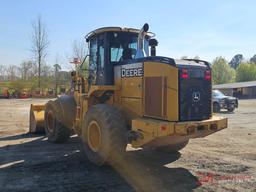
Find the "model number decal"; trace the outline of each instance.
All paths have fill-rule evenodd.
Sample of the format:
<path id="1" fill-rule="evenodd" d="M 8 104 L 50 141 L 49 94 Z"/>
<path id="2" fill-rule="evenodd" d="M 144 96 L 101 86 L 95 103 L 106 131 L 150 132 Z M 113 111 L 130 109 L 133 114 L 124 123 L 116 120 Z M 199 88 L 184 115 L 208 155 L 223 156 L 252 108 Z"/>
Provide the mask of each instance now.
<path id="1" fill-rule="evenodd" d="M 128 69 L 122 68 L 121 71 L 121 77 L 139 77 L 143 76 L 143 68 L 132 68 Z"/>

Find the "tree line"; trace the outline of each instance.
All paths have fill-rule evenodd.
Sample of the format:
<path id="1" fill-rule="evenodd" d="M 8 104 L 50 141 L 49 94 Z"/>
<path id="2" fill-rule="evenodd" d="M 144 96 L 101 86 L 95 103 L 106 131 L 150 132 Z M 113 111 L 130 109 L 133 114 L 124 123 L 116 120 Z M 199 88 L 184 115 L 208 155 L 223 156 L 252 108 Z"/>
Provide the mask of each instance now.
<path id="1" fill-rule="evenodd" d="M 31 50 L 34 59 L 25 61 L 18 65 L 12 65 L 6 66 L 0 64 L 0 81 L 8 81 L 15 83 L 16 81 L 17 87 L 22 87 L 17 85 L 24 83 L 23 87 L 27 86 L 27 87 L 32 88 L 47 88 L 55 82 L 56 87 L 56 79 L 58 74 L 58 80 L 60 84 L 66 84 L 70 81 L 70 77 L 67 72 L 58 72 L 62 68 L 57 64 L 51 66 L 46 64 L 45 59 L 47 55 L 50 42 L 48 38 L 46 27 L 42 20 L 43 19 L 39 16 L 35 22 L 32 22 L 31 43 Z M 221 84 L 225 83 L 236 82 L 249 81 L 256 80 L 256 54 L 248 60 L 245 59 L 242 54 L 238 54 L 233 57 L 231 61 L 229 62 L 222 56 L 215 58 L 212 62 L 212 79 L 214 84 Z M 78 41 L 74 41 L 72 46 L 73 50 L 73 54 L 72 57 L 77 58 L 82 61 L 86 54 L 86 49 L 85 42 Z M 198 55 L 193 59 L 201 59 Z M 187 58 L 185 55 L 181 59 Z"/>
<path id="2" fill-rule="evenodd" d="M 38 67 L 34 61 L 29 60 L 27 61 L 23 61 L 21 64 L 17 65 L 12 65 L 6 66 L 2 64 L 0 64 L 0 80 L 3 81 L 8 81 L 23 80 L 27 81 L 26 80 L 34 79 L 32 78 L 38 76 Z M 53 67 L 50 66 L 45 64 L 41 69 L 41 75 L 44 77 L 48 77 L 53 75 Z"/>
<path id="3" fill-rule="evenodd" d="M 13 88 L 19 91 L 23 89 L 37 90 L 39 89 L 38 84 L 39 79 L 38 72 L 38 65 L 34 62 L 29 60 L 23 62 L 19 65 L 12 65 L 8 66 L 0 65 L 0 81 L 3 83 L 0 85 L 9 88 Z M 62 71 L 56 70 L 55 64 L 54 66 L 43 64 L 41 68 L 41 72 L 40 77 L 41 81 L 40 85 L 40 89 L 45 89 L 50 88 L 54 89 L 56 86 L 56 79 L 58 84 L 59 85 L 66 85 L 70 83 L 70 76 L 69 72 Z"/>
<path id="4" fill-rule="evenodd" d="M 255 55 L 251 58 L 247 60 L 244 58 L 242 54 L 238 54 L 234 56 L 230 62 L 228 62 L 225 58 L 221 56 L 214 59 L 212 63 L 212 75 L 213 83 L 216 84 L 220 84 L 236 82 L 255 81 L 256 81 L 256 55 Z"/>
<path id="5" fill-rule="evenodd" d="M 212 79 L 214 84 L 219 84 L 236 82 L 251 81 L 256 80 L 256 54 L 248 60 L 244 59 L 241 54 L 236 54 L 229 63 L 225 58 L 221 56 L 215 58 L 212 62 Z M 18 65 L 14 65 L 6 66 L 0 64 L 0 81 L 8 81 L 13 82 L 14 86 L 16 81 L 17 86 L 23 82 L 24 86 L 22 87 L 26 88 L 38 88 L 39 69 L 37 63 L 31 60 L 27 60 Z M 56 69 L 56 64 L 53 66 L 48 65 L 44 62 L 40 68 L 41 71 L 40 76 L 41 80 L 42 78 L 40 87 L 45 88 L 52 87 L 56 81 L 56 73 L 58 77 L 59 84 L 66 84 L 70 82 L 70 77 L 68 72 L 60 72 L 60 65 Z M 78 42 L 76 40 L 73 45 L 74 49 L 73 55 L 81 60 L 82 60 L 85 55 L 84 46 Z M 194 58 L 199 60 L 199 55 Z M 187 58 L 186 56 L 183 56 L 182 59 Z M 79 53 L 82 49 L 83 53 Z M 26 83 L 30 85 L 25 85 Z"/>
<path id="6" fill-rule="evenodd" d="M 62 85 L 66 85 L 70 83 L 70 77 L 69 72 L 64 71 L 60 71 L 61 67 L 58 63 L 57 58 L 55 64 L 49 65 L 46 61 L 46 57 L 48 54 L 48 49 L 50 42 L 45 24 L 39 15 L 36 20 L 32 22 L 30 35 L 31 41 L 31 47 L 32 59 L 28 59 L 24 61 L 19 64 L 5 66 L 7 65 L 0 64 L 0 82 L 2 82 L 0 85 L 4 85 L 10 88 L 14 88 L 18 90 L 26 88 L 31 89 L 35 89 L 56 88 L 56 84 Z M 86 54 L 86 49 L 85 42 L 75 40 L 72 45 L 73 52 L 71 58 L 75 57 L 82 61 Z"/>

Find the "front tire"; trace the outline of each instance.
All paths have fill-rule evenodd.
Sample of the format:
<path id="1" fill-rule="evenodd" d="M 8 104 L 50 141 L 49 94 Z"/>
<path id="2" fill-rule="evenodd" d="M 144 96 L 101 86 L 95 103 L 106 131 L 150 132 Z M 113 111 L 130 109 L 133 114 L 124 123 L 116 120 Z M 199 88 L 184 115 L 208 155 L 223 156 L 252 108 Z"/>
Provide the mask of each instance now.
<path id="1" fill-rule="evenodd" d="M 45 114 L 45 131 L 48 138 L 48 141 L 54 143 L 62 143 L 66 142 L 69 138 L 71 133 L 71 130 L 64 126 L 62 122 L 62 119 L 60 109 L 61 111 L 60 105 L 59 105 L 57 100 L 53 101 L 49 101 L 46 105 Z"/>
<path id="2" fill-rule="evenodd" d="M 116 109 L 108 105 L 104 104 L 98 104 L 91 107 L 85 115 L 82 130 L 82 134 L 83 144 L 84 150 L 89 160 L 93 163 L 99 166 L 104 165 L 106 162 L 110 164 L 119 159 L 123 152 L 125 151 L 127 143 L 126 138 L 126 125 L 125 121 L 120 112 Z"/>
<path id="3" fill-rule="evenodd" d="M 220 112 L 221 108 L 219 104 L 215 102 L 214 104 L 213 102 L 213 112 L 218 113 Z"/>
<path id="4" fill-rule="evenodd" d="M 235 108 L 234 107 L 232 108 L 228 108 L 228 112 L 234 112 Z"/>

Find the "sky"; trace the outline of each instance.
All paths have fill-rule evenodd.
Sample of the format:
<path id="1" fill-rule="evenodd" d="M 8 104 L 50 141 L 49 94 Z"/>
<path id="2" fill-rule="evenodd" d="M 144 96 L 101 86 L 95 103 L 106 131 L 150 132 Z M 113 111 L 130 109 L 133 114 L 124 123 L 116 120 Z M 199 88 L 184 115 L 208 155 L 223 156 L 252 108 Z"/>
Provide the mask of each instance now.
<path id="1" fill-rule="evenodd" d="M 218 56 L 223 56 L 229 61 L 235 54 L 242 53 L 247 60 L 256 53 L 256 15 L 255 13 L 256 1 L 252 0 L 140 0 L 107 0 L 103 1 L 91 0 L 75 0 L 71 1 L 55 0 L 0 0 L 0 64 L 9 65 L 18 65 L 22 62 L 32 58 L 31 48 L 32 44 L 31 42 L 32 24 L 37 18 L 40 15 L 46 27 L 50 43 L 47 51 L 48 53 L 46 59 L 47 64 L 54 65 L 57 60 L 64 68 L 68 68 L 70 58 L 72 55 L 72 45 L 75 40 L 82 41 L 87 33 L 97 28 L 109 26 L 114 26 L 140 28 L 147 22 L 150 27 L 150 31 L 154 32 L 159 43 L 157 50 L 157 55 L 165 56 L 175 58 L 179 58 L 183 56 L 193 57 L 197 55 L 204 60 L 211 61 Z"/>

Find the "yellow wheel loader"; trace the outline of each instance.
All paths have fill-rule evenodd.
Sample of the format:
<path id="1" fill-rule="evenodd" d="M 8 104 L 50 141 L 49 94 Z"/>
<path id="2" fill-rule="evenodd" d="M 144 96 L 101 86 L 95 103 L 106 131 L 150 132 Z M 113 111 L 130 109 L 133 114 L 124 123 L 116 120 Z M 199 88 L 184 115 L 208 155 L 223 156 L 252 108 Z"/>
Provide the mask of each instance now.
<path id="1" fill-rule="evenodd" d="M 212 97 L 211 68 L 209 62 L 193 59 L 187 59 L 177 60 L 166 57 L 156 56 L 156 47 L 158 43 L 153 33 L 148 32 L 149 27 L 147 23 L 140 30 L 136 29 L 115 27 L 107 27 L 98 29 L 91 32 L 85 37 L 89 48 L 89 66 L 84 76 L 85 62 L 80 63 L 80 70 L 71 72 L 72 81 L 71 86 L 71 95 L 62 96 L 50 101 L 44 106 L 31 105 L 31 130 L 36 133 L 43 125 L 49 141 L 55 143 L 62 143 L 68 140 L 69 136 L 75 132 L 82 139 L 85 152 L 89 160 L 97 165 L 101 165 L 109 161 L 126 149 L 127 143 L 136 148 L 151 147 L 171 151 L 177 151 L 185 147 L 190 139 L 204 137 L 227 127 L 227 118 L 212 116 Z"/>

